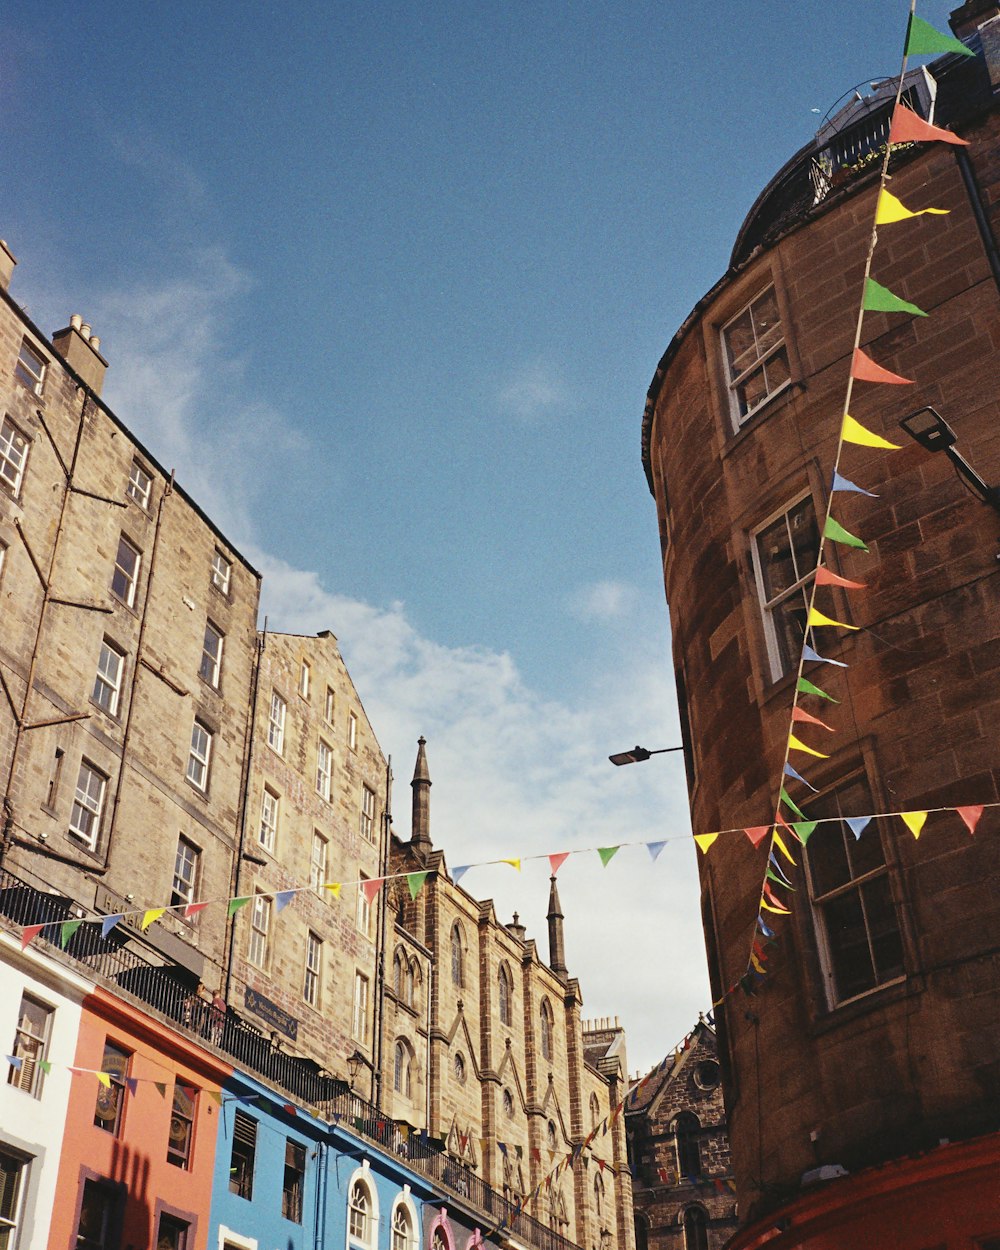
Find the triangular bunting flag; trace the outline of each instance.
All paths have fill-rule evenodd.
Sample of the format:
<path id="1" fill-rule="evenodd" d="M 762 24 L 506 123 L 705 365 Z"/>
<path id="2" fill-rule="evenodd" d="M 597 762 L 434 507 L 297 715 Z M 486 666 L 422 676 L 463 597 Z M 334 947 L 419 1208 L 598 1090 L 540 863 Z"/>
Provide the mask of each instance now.
<path id="1" fill-rule="evenodd" d="M 159 1082 L 154 1082 L 154 1086 L 161 1097 L 165 1099 L 166 1093 L 166 1084 Z"/>
<path id="2" fill-rule="evenodd" d="M 98 1082 L 104 1087 L 110 1089 L 111 1085 L 111 1077 L 109 1073 L 101 1071 L 95 1073 Z"/>
<path id="3" fill-rule="evenodd" d="M 218 1105 L 221 1106 L 223 1102 L 223 1096 L 221 1090 L 207 1089 L 208 1096 Z"/>
<path id="4" fill-rule="evenodd" d="M 125 1084 L 131 1096 L 134 1097 L 138 1094 L 138 1078 L 132 1077 L 125 1077 Z"/>
<path id="5" fill-rule="evenodd" d="M 190 918 L 196 915 L 206 908 L 209 904 L 205 901 L 190 903 L 184 908 L 183 913 L 184 918 Z"/>
<path id="6" fill-rule="evenodd" d="M 912 811 L 900 813 L 901 818 L 913 834 L 914 838 L 918 839 L 928 815 L 928 811 Z"/>
<path id="7" fill-rule="evenodd" d="M 789 862 L 796 867 L 796 862 L 781 838 L 780 834 L 775 829 L 773 837 L 773 843 L 782 853 Z"/>
<path id="8" fill-rule="evenodd" d="M 296 894 L 296 890 L 288 890 L 284 891 L 275 892 L 274 899 L 276 907 L 276 912 L 279 912 L 291 902 Z"/>
<path id="9" fill-rule="evenodd" d="M 911 13 L 905 48 L 905 56 L 944 53 L 957 53 L 968 56 L 974 56 L 973 52 L 957 39 L 938 30 L 928 22 Z"/>
<path id="10" fill-rule="evenodd" d="M 955 809 L 969 830 L 970 834 L 974 834 L 978 822 L 982 815 L 984 808 L 983 804 L 958 807 Z"/>
<path id="11" fill-rule="evenodd" d="M 468 871 L 472 865 L 466 864 L 453 868 L 451 872 L 452 879 L 455 884 L 458 884 L 461 879 Z"/>
<path id="12" fill-rule="evenodd" d="M 869 382 L 891 384 L 912 384 L 912 380 L 890 371 L 879 365 L 859 348 L 855 348 L 852 362 L 851 375 L 856 380 Z"/>
<path id="13" fill-rule="evenodd" d="M 556 875 L 559 869 L 568 857 L 570 852 L 561 852 L 548 855 L 552 875 Z"/>
<path id="14" fill-rule="evenodd" d="M 846 668 L 849 666 L 844 662 L 820 656 L 812 647 L 807 644 L 803 646 L 802 656 L 804 661 L 818 662 L 830 664 L 839 667 Z M 836 699 L 832 701 L 838 702 Z"/>
<path id="15" fill-rule="evenodd" d="M 330 893 L 333 898 L 339 899 L 342 886 L 340 882 L 327 882 L 329 883 L 324 883 L 323 888 Z"/>
<path id="16" fill-rule="evenodd" d="M 52 1071 L 52 1062 L 46 1059 L 38 1059 L 38 1065 L 47 1076 Z"/>
<path id="17" fill-rule="evenodd" d="M 789 735 L 788 744 L 790 750 L 796 750 L 801 751 L 815 757 L 823 759 L 829 758 L 829 756 L 817 751 L 803 743 L 793 735 Z"/>
<path id="18" fill-rule="evenodd" d="M 759 846 L 770 830 L 771 826 L 766 824 L 766 826 L 748 827 L 743 830 L 755 848 Z"/>
<path id="19" fill-rule="evenodd" d="M 360 887 L 369 905 L 372 903 L 379 893 L 384 882 L 384 878 L 380 877 L 360 881 Z"/>
<path id="20" fill-rule="evenodd" d="M 951 210 L 930 207 L 916 210 L 910 210 L 896 197 L 889 192 L 883 189 L 880 193 L 876 209 L 875 225 L 891 224 L 903 220 L 926 214 L 944 215 Z"/>
<path id="21" fill-rule="evenodd" d="M 880 284 L 873 279 L 867 278 L 864 291 L 863 304 L 864 311 L 895 312 L 906 313 L 915 316 L 927 317 L 927 313 L 916 305 L 899 297 L 886 287 Z"/>
<path id="22" fill-rule="evenodd" d="M 837 469 L 835 471 L 831 491 L 849 492 L 858 493 L 870 497 L 877 498 L 881 497 L 877 493 L 869 491 L 859 486 L 842 476 Z M 824 584 L 818 580 L 817 577 L 818 584 Z"/>
<path id="23" fill-rule="evenodd" d="M 231 917 L 242 907 L 250 902 L 250 896 L 244 896 L 242 897 L 236 897 L 229 900 L 227 908 L 227 917 Z"/>
<path id="24" fill-rule="evenodd" d="M 761 931 L 766 938 L 775 938 L 775 931 L 769 928 L 760 916 L 758 916 L 758 925 Z"/>
<path id="25" fill-rule="evenodd" d="M 106 938 L 110 932 L 124 917 L 124 913 L 105 916 L 101 924 L 101 935 L 102 939 Z"/>
<path id="26" fill-rule="evenodd" d="M 894 450 L 899 449 L 899 445 L 892 443 L 869 430 L 848 414 L 844 416 L 842 428 L 842 437 L 843 441 L 857 445 L 887 450 Z"/>
<path id="27" fill-rule="evenodd" d="M 835 586 L 847 589 L 860 589 L 865 588 L 866 584 L 848 579 L 834 573 L 825 566 L 821 564 L 816 570 L 815 579 L 816 585 L 826 585 Z"/>
<path id="28" fill-rule="evenodd" d="M 818 821 L 811 821 L 806 820 L 798 822 L 793 822 L 792 827 L 803 846 L 807 844 L 809 838 L 817 827 Z"/>
<path id="29" fill-rule="evenodd" d="M 870 822 L 871 816 L 863 816 L 861 817 L 846 817 L 845 822 L 849 827 L 854 835 L 856 840 L 860 839 L 861 834 Z"/>
<path id="30" fill-rule="evenodd" d="M 656 841 L 645 843 L 649 852 L 651 859 L 654 863 L 666 845 L 666 841 Z"/>
<path id="31" fill-rule="evenodd" d="M 796 689 L 800 693 L 813 695 L 835 703 L 840 701 L 834 698 L 804 677 L 800 677 L 797 682 Z"/>
<path id="32" fill-rule="evenodd" d="M 792 716 L 792 720 L 810 724 L 814 724 L 832 732 L 832 728 L 827 724 L 818 718 L 806 712 L 801 708 L 796 705 L 793 709 Z"/>
<path id="33" fill-rule="evenodd" d="M 145 932 L 166 910 L 165 906 L 146 910 L 143 915 L 140 927 Z"/>
<path id="34" fill-rule="evenodd" d="M 613 846 L 611 847 L 598 848 L 598 854 L 605 868 L 620 848 L 619 846 Z"/>
<path id="35" fill-rule="evenodd" d="M 83 919 L 74 919 L 63 922 L 60 927 L 59 945 L 65 949 L 69 941 L 83 923 Z"/>
<path id="36" fill-rule="evenodd" d="M 926 121 L 900 102 L 896 106 L 893 114 L 889 137 L 890 144 L 913 142 L 925 142 L 936 141 L 959 145 L 967 145 L 969 141 L 959 137 L 949 130 L 934 125 Z"/>
<path id="37" fill-rule="evenodd" d="M 784 774 L 798 781 L 814 793 L 818 793 L 818 789 L 810 783 L 799 773 L 794 768 L 790 763 L 786 762 L 783 770 Z"/>
<path id="38" fill-rule="evenodd" d="M 46 927 L 45 924 L 35 924 L 23 927 L 21 940 L 22 950 L 25 950 L 38 934 Z"/>
<path id="39" fill-rule="evenodd" d="M 865 551 L 869 550 L 864 541 L 856 537 L 839 524 L 833 517 L 828 515 L 826 519 L 824 530 L 824 537 L 830 540 Z"/>
<path id="40" fill-rule="evenodd" d="M 804 819 L 804 815 L 791 798 L 783 785 L 780 789 L 780 800 L 786 804 L 790 808 L 792 812 Z"/>
<path id="41" fill-rule="evenodd" d="M 16 1071 L 20 1071 L 23 1066 L 23 1058 L 21 1057 L 10 1055 L 6 1055 L 5 1058 L 8 1064 Z"/>
<path id="42" fill-rule="evenodd" d="M 777 884 L 794 891 L 794 887 L 782 876 L 775 872 L 772 868 L 768 868 L 765 874 L 766 881 L 772 881 Z M 777 896 L 772 892 L 768 892 L 768 899 L 773 902 L 778 902 Z"/>
<path id="43" fill-rule="evenodd" d="M 695 834 L 694 839 L 701 850 L 706 856 L 709 850 L 719 836 L 718 832 L 711 833 Z"/>
<path id="44" fill-rule="evenodd" d="M 426 870 L 407 874 L 406 877 L 408 888 L 412 899 L 416 899 L 421 890 L 424 885 L 429 874 Z"/>
<path id="45" fill-rule="evenodd" d="M 786 908 L 772 905 L 763 899 L 762 898 L 760 906 L 765 910 L 772 913 L 782 915 L 788 915 L 792 913 Z"/>

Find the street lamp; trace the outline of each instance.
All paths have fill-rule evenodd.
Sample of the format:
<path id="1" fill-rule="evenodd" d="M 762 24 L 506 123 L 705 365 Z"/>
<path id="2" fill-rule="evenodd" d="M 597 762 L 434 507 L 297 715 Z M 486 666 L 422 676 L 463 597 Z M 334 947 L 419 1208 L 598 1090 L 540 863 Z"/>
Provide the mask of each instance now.
<path id="1" fill-rule="evenodd" d="M 349 1076 L 349 1082 L 352 1094 L 354 1091 L 355 1081 L 362 1066 L 367 1066 L 367 1061 L 365 1057 L 357 1048 L 354 1053 L 347 1059 L 347 1064 Z"/>
<path id="2" fill-rule="evenodd" d="M 969 464 L 956 448 L 957 436 L 948 424 L 933 407 L 924 407 L 901 419 L 899 424 L 909 436 L 928 452 L 944 451 L 957 472 L 966 482 L 978 498 L 1000 512 L 1000 488 L 988 486 L 982 478 Z"/>
<path id="3" fill-rule="evenodd" d="M 614 765 L 620 766 L 648 760 L 652 755 L 679 751 L 684 750 L 683 746 L 650 750 L 637 745 L 628 751 L 610 755 L 609 759 Z"/>

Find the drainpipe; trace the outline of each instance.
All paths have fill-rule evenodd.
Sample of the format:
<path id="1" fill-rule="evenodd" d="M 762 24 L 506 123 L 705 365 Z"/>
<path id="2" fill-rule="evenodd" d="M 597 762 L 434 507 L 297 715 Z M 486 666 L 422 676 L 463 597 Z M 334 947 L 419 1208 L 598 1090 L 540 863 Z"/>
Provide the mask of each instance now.
<path id="1" fill-rule="evenodd" d="M 982 194 L 967 152 L 964 147 L 955 146 L 954 151 L 955 159 L 964 183 L 967 195 L 992 273 L 995 283 L 1000 290 L 1000 253 L 983 202 Z"/>
<path id="2" fill-rule="evenodd" d="M 383 878 L 382 902 L 378 935 L 378 946 L 376 956 L 375 1035 L 372 1100 L 377 1110 L 381 1110 L 385 981 L 385 952 L 388 906 L 387 908 L 388 890 L 385 880 L 389 871 L 389 859 L 391 816 L 391 755 L 387 758 L 385 780 L 385 809 L 382 822 L 382 842 L 380 857 L 380 874 Z"/>

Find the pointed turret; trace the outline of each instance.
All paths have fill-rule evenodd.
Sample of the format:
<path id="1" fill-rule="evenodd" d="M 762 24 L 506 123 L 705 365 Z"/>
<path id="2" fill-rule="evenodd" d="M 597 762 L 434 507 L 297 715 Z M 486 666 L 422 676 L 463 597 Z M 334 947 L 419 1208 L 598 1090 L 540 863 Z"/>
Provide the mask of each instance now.
<path id="1" fill-rule="evenodd" d="M 565 980 L 568 972 L 565 960 L 563 929 L 563 916 L 556 883 L 556 878 L 553 874 L 550 879 L 550 893 L 547 918 L 549 937 L 549 962 L 552 969 L 561 979 Z"/>
<path id="2" fill-rule="evenodd" d="M 418 750 L 413 778 L 411 782 L 412 791 L 411 846 L 424 857 L 433 849 L 430 834 L 430 789 L 431 785 L 425 749 L 426 740 L 422 735 L 418 740 Z"/>

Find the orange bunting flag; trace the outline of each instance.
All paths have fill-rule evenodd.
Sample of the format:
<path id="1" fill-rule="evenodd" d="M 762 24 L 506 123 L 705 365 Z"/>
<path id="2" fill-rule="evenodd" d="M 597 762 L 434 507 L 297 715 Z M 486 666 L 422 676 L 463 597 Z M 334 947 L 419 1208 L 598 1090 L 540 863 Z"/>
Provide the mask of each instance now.
<path id="1" fill-rule="evenodd" d="M 703 834 L 695 834 L 694 839 L 701 850 L 706 856 L 709 850 L 719 836 L 718 832 Z"/>
<path id="2" fill-rule="evenodd" d="M 900 813 L 901 818 L 913 834 L 915 839 L 919 839 L 922 830 L 928 814 L 928 811 L 914 811 Z"/>
<path id="3" fill-rule="evenodd" d="M 569 856 L 569 852 L 551 853 L 548 857 L 550 864 L 552 875 L 555 876 L 561 866 Z"/>
<path id="4" fill-rule="evenodd" d="M 793 708 L 792 715 L 792 720 L 816 725 L 832 732 L 832 728 L 820 719 L 808 713 L 797 705 Z"/>
<path id="5" fill-rule="evenodd" d="M 858 445 L 889 450 L 899 449 L 899 445 L 893 444 L 869 430 L 848 414 L 844 415 L 842 429 L 842 441 Z"/>
<path id="6" fill-rule="evenodd" d="M 860 628 L 826 616 L 814 608 L 810 608 L 807 617 L 807 627 L 816 627 L 833 626 L 855 631 Z"/>
<path id="7" fill-rule="evenodd" d="M 772 826 L 768 826 L 748 827 L 743 830 L 755 848 L 758 847 L 767 835 Z"/>
<path id="8" fill-rule="evenodd" d="M 806 745 L 793 735 L 789 735 L 788 744 L 790 750 L 796 750 L 801 751 L 815 757 L 823 759 L 829 758 L 828 755 L 821 753 Z"/>
<path id="9" fill-rule="evenodd" d="M 969 141 L 959 137 L 949 130 L 934 125 L 924 120 L 902 103 L 898 103 L 894 111 L 889 136 L 889 144 L 938 141 L 958 145 L 968 145 Z"/>
<path id="10" fill-rule="evenodd" d="M 866 584 L 845 578 L 832 572 L 824 565 L 819 565 L 815 573 L 815 585 L 824 585 L 835 586 L 847 589 L 860 589 L 865 588 Z"/>
<path id="11" fill-rule="evenodd" d="M 960 806 L 955 809 L 969 830 L 970 834 L 974 834 L 976 827 L 984 809 L 983 805 Z"/>
<path id="12" fill-rule="evenodd" d="M 875 225 L 891 224 L 903 220 L 926 214 L 943 215 L 948 214 L 950 210 L 930 207 L 917 210 L 910 210 L 896 197 L 889 192 L 883 189 L 880 193 L 877 203 Z"/>
<path id="13" fill-rule="evenodd" d="M 901 384 L 912 384 L 912 380 L 904 377 L 888 370 L 879 365 L 858 347 L 854 352 L 851 371 L 851 375 L 855 380 L 878 383 Z"/>

